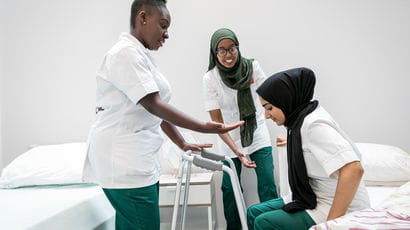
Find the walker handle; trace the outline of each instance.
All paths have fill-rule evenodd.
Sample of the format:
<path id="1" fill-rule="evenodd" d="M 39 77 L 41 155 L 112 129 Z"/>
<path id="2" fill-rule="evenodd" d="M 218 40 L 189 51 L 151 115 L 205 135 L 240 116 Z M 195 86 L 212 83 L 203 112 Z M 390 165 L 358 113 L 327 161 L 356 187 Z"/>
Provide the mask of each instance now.
<path id="1" fill-rule="evenodd" d="M 201 158 L 197 156 L 194 156 L 193 161 L 194 165 L 195 165 L 202 168 L 207 169 L 214 171 L 222 171 L 223 164 L 222 163 L 213 161 L 205 158 Z"/>
<path id="2" fill-rule="evenodd" d="M 221 161 L 225 160 L 225 156 L 213 153 L 210 152 L 204 149 L 202 149 L 201 154 L 202 157 L 207 158 L 212 160 Z"/>

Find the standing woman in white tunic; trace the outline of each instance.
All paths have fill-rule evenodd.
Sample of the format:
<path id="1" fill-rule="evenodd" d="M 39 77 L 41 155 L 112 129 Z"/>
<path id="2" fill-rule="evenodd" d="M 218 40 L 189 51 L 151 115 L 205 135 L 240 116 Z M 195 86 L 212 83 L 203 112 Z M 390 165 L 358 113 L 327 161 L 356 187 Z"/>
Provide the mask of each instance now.
<path id="1" fill-rule="evenodd" d="M 171 22 L 170 14 L 166 7 L 166 0 L 134 0 L 131 7 L 130 32 L 121 34 L 118 42 L 107 52 L 101 65 L 98 69 L 96 78 L 97 84 L 96 120 L 90 131 L 88 141 L 88 151 L 83 176 L 85 181 L 98 183 L 103 189 L 107 197 L 116 211 L 116 229 L 123 229 L 160 230 L 160 224 L 158 200 L 160 167 L 158 153 L 163 141 L 162 131 L 177 145 L 185 151 L 190 150 L 198 150 L 212 145 L 196 145 L 187 143 L 174 125 L 197 131 L 207 133 L 223 133 L 240 126 L 243 122 L 225 126 L 224 124 L 213 122 L 200 122 L 184 114 L 168 104 L 171 96 L 170 85 L 161 73 L 155 61 L 150 54 L 151 50 L 158 50 L 168 38 L 168 28 Z"/>
<path id="2" fill-rule="evenodd" d="M 360 161 L 361 155 L 355 145 L 343 131 L 324 108 L 320 106 L 317 100 L 312 100 L 316 80 L 314 72 L 307 68 L 295 68 L 275 74 L 266 80 L 257 90 L 262 105 L 265 109 L 266 118 L 271 119 L 280 126 L 284 125 L 287 129 L 287 142 L 288 174 L 292 197 L 284 197 L 268 201 L 252 206 L 248 210 L 248 225 L 250 230 L 307 230 L 313 225 L 342 216 L 347 213 L 371 207 L 368 195 L 362 179 L 363 171 Z"/>
<path id="3" fill-rule="evenodd" d="M 259 64 L 256 60 L 244 58 L 239 51 L 239 42 L 233 31 L 223 28 L 218 30 L 212 35 L 210 47 L 210 57 L 208 71 L 203 77 L 203 81 L 205 96 L 205 108 L 210 114 L 212 120 L 216 122 L 224 123 L 233 123 L 243 119 L 246 123 L 240 128 L 224 134 L 219 135 L 221 139 L 218 143 L 224 153 L 231 157 L 236 166 L 238 176 L 240 177 L 241 173 L 242 163 L 245 167 L 254 168 L 257 176 L 257 189 L 259 198 L 261 202 L 269 200 L 277 197 L 277 193 L 274 178 L 273 170 L 274 170 L 271 144 L 269 134 L 266 125 L 262 106 L 260 104 L 256 92 L 256 88 L 260 86 L 266 77 Z M 241 229 L 241 224 L 234 198 L 233 189 L 228 174 L 224 173 L 222 181 L 224 212 L 228 230 L 234 230 Z M 248 161 L 248 154 L 252 161 Z"/>

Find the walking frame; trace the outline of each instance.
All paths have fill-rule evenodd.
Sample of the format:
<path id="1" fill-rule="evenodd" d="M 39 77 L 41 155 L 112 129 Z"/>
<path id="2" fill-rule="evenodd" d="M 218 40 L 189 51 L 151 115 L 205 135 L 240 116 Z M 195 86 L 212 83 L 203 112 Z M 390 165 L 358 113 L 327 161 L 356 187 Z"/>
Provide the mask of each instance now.
<path id="1" fill-rule="evenodd" d="M 179 166 L 176 191 L 173 210 L 172 223 L 172 230 L 176 230 L 178 211 L 180 204 L 180 200 L 184 173 L 186 173 L 183 199 L 182 205 L 182 211 L 180 215 L 180 229 L 185 230 L 185 219 L 188 200 L 191 168 L 193 164 L 199 167 L 213 171 L 222 171 L 228 173 L 230 178 L 239 215 L 243 230 L 248 230 L 246 215 L 246 208 L 241 189 L 234 162 L 229 157 L 212 153 L 204 149 L 201 151 L 190 151 L 186 152 L 181 155 L 181 162 Z M 230 167 L 225 166 L 221 161 L 227 161 Z"/>

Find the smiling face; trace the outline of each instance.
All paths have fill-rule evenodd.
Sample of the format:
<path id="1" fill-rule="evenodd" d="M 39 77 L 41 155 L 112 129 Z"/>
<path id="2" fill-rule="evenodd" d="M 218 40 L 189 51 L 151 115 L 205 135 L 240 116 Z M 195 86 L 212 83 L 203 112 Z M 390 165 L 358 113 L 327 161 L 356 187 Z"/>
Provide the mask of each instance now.
<path id="1" fill-rule="evenodd" d="M 272 105 L 272 104 L 265 100 L 261 97 L 259 97 L 259 99 L 261 103 L 265 110 L 265 118 L 267 119 L 271 119 L 279 126 L 284 125 L 286 118 L 285 120 L 285 116 L 282 110 Z"/>
<path id="2" fill-rule="evenodd" d="M 234 42 L 230 39 L 223 39 L 218 43 L 216 51 L 217 55 L 217 58 L 220 64 L 227 68 L 231 68 L 236 64 L 238 57 L 238 51 L 236 46 Z M 223 51 L 221 50 L 225 50 L 225 55 L 221 55 L 219 51 Z"/>
<path id="3" fill-rule="evenodd" d="M 153 7 L 148 10 L 141 10 L 138 15 L 136 19 L 137 21 L 136 26 L 131 33 L 148 49 L 153 50 L 157 50 L 165 44 L 165 40 L 169 38 L 168 31 L 171 21 L 170 15 L 168 9 L 164 6 L 161 7 Z"/>

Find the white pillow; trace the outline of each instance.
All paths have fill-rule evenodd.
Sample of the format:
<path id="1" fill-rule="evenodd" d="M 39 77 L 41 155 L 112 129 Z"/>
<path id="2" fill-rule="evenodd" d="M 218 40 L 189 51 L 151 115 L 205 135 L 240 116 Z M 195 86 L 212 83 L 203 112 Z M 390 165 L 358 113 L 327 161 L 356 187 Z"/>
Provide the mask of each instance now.
<path id="1" fill-rule="evenodd" d="M 393 184 L 400 185 L 405 183 L 410 180 L 410 155 L 401 149 L 397 147 L 386 145 L 367 143 L 356 143 L 356 145 L 360 151 L 362 155 L 362 164 L 365 171 L 363 177 L 364 180 L 367 185 L 383 185 L 388 186 Z"/>
<path id="2" fill-rule="evenodd" d="M 19 156 L 3 169 L 0 179 L 0 188 L 13 188 L 36 185 L 65 184 L 69 184 L 82 183 L 82 172 L 86 154 L 86 143 L 66 143 L 68 144 L 54 145 L 47 145 L 35 147 L 31 149 Z"/>

